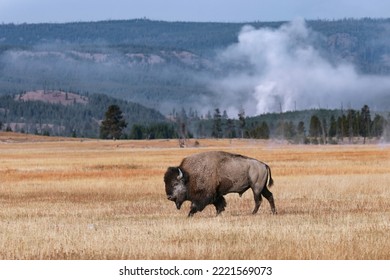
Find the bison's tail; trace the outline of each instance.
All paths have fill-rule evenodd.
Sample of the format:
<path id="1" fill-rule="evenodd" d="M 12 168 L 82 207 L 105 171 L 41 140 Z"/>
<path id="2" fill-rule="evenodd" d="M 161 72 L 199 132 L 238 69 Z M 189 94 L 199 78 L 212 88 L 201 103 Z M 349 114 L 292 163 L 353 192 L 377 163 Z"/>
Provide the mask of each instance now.
<path id="1" fill-rule="evenodd" d="M 268 185 L 266 186 L 270 187 L 272 186 L 274 182 L 272 178 L 271 171 L 271 169 L 267 164 L 266 167 L 268 175 Z"/>

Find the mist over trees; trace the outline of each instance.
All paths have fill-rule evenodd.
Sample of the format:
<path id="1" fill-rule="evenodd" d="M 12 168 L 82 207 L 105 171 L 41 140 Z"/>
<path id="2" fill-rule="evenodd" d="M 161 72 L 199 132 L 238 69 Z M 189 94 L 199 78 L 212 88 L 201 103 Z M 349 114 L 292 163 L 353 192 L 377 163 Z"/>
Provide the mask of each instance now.
<path id="1" fill-rule="evenodd" d="M 366 19 L 297 21 L 293 22 L 209 23 L 164 22 L 142 19 L 134 20 L 60 24 L 0 24 L 0 130 L 49 135 L 99 138 L 112 138 L 114 135 L 100 135 L 102 121 L 110 103 L 119 106 L 127 126 L 114 138 L 135 139 L 178 138 L 184 141 L 190 138 L 242 138 L 287 140 L 292 143 L 311 144 L 364 143 L 373 139 L 390 139 L 389 122 L 390 54 L 390 19 Z M 16 100 L 16 95 L 35 90 L 72 92 L 87 96 L 89 100 L 87 104 L 52 104 L 36 101 Z M 334 109 L 340 105 L 338 98 L 346 98 L 344 104 L 351 104 L 348 109 Z M 280 59 L 267 61 L 267 56 Z M 270 35 L 274 40 L 263 40 Z M 308 108 L 332 108 L 314 110 Z M 312 68 L 309 72 L 307 61 Z M 308 72 L 315 76 L 305 76 Z"/>
<path id="2" fill-rule="evenodd" d="M 144 19 L 135 20 L 67 23 L 63 24 L 0 24 L 0 94 L 14 94 L 35 89 L 55 90 L 59 89 L 76 92 L 103 93 L 118 98 L 138 103 L 166 114 L 174 107 L 178 108 L 184 104 L 187 111 L 190 107 L 200 110 L 212 110 L 217 107 L 222 108 L 232 115 L 232 106 L 238 111 L 243 106 L 248 116 L 265 113 L 261 110 L 251 111 L 245 106 L 260 104 L 258 100 L 262 95 L 251 96 L 258 84 L 248 90 L 248 84 L 237 78 L 249 74 L 249 78 L 254 76 L 253 63 L 232 56 L 222 59 L 226 51 L 230 51 L 239 41 L 243 29 L 249 32 L 251 26 L 253 35 L 269 30 L 274 35 L 280 36 L 289 24 L 284 22 L 217 23 L 175 22 L 152 21 Z M 305 21 L 305 31 L 309 36 L 298 41 L 304 45 L 306 51 L 316 51 L 312 57 L 318 64 L 330 68 L 336 64 L 337 77 L 346 72 L 352 75 L 349 70 L 354 69 L 358 75 L 376 75 L 376 78 L 390 74 L 389 51 L 390 19 L 367 19 L 323 20 Z M 382 109 L 390 106 L 386 92 L 376 97 L 375 103 Z M 283 89 L 266 82 L 264 88 L 257 88 L 260 92 L 276 90 L 284 93 Z M 366 91 L 374 91 L 376 85 L 383 83 L 376 81 L 368 84 Z M 367 85 L 367 76 L 358 76 L 357 81 Z M 368 102 L 358 100 L 354 97 L 352 101 L 356 101 L 355 107 Z M 272 44 L 263 52 L 278 49 Z M 324 103 L 324 99 L 317 101 L 315 97 L 312 104 Z M 245 88 L 237 90 L 240 80 Z M 316 91 L 310 91 L 311 87 L 306 90 L 315 96 Z M 298 31 L 293 28 L 287 29 L 292 32 Z M 311 108 L 300 106 L 299 110 Z M 276 108 L 280 101 L 275 99 Z M 290 105 L 300 100 L 296 98 Z"/>
<path id="3" fill-rule="evenodd" d="M 68 105 L 47 103 L 39 101 L 21 101 L 19 96 L 0 96 L 0 130 L 56 136 L 82 137 L 112 139 L 180 139 L 184 140 L 194 138 L 235 138 L 284 140 L 291 143 L 306 144 L 366 143 L 367 139 L 371 140 L 390 141 L 390 113 L 372 113 L 368 105 L 363 105 L 360 110 L 350 109 L 337 109 L 329 110 L 325 109 L 307 110 L 264 114 L 253 117 L 247 117 L 242 109 L 237 116 L 229 116 L 226 110 L 218 108 L 203 115 L 192 109 L 187 112 L 184 108 L 178 110 L 174 110 L 166 117 L 155 111 L 130 102 L 121 101 L 102 95 L 88 95 L 88 104 L 72 103 Z M 113 104 L 107 108 L 107 104 Z"/>
<path id="4" fill-rule="evenodd" d="M 297 144 L 330 144 L 353 143 L 366 143 L 367 139 L 378 141 L 378 140 L 389 141 L 390 127 L 390 113 L 375 113 L 375 117 L 371 117 L 369 105 L 365 105 L 359 110 L 350 109 L 346 110 L 330 110 L 324 109 L 308 110 L 280 113 L 272 113 L 261 115 L 254 117 L 245 117 L 245 113 L 243 110 L 236 116 L 229 117 L 225 111 L 221 115 L 221 109 L 216 108 L 213 113 L 209 112 L 205 116 L 195 113 L 187 114 L 184 109 L 179 113 L 173 116 L 171 114 L 171 120 L 176 123 L 177 128 L 183 126 L 187 127 L 187 135 L 197 138 L 236 138 L 259 139 L 270 139 L 283 140 Z M 186 118 L 181 117 L 184 114 Z"/>

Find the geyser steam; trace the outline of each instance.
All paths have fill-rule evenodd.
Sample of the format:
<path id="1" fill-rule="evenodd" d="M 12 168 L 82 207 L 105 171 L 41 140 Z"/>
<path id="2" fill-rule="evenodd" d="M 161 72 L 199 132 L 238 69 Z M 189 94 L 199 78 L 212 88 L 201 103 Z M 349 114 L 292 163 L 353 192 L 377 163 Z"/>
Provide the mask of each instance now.
<path id="1" fill-rule="evenodd" d="M 229 71 L 224 77 L 212 83 L 212 89 L 223 96 L 218 100 L 224 100 L 220 107 L 237 110 L 242 106 L 250 115 L 299 109 L 324 107 L 329 108 L 339 108 L 342 103 L 354 107 L 360 107 L 365 103 L 373 102 L 378 97 L 390 93 L 390 77 L 366 75 L 358 74 L 353 65 L 345 61 L 335 63 L 325 56 L 315 43 L 321 36 L 308 28 L 304 20 L 297 19 L 276 29 L 263 28 L 257 29 L 250 26 L 243 27 L 238 37 L 238 42 L 225 49 L 218 57 L 219 62 L 226 68 L 235 69 Z"/>

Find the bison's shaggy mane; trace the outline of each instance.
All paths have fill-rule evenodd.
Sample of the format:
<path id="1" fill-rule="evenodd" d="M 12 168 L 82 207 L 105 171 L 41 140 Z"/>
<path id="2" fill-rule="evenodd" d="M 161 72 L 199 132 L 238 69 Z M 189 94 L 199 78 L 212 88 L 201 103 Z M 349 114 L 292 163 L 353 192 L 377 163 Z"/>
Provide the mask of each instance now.
<path id="1" fill-rule="evenodd" d="M 177 168 L 173 167 L 169 167 L 166 172 L 164 176 L 164 182 L 169 182 L 175 179 L 176 179 L 179 174 Z"/>
<path id="2" fill-rule="evenodd" d="M 169 167 L 166 172 L 164 176 L 164 181 L 165 183 L 170 182 L 174 180 L 177 180 L 177 178 L 180 174 L 178 168 L 179 167 Z M 186 170 L 181 169 L 181 170 L 183 174 L 183 178 L 184 182 L 187 182 L 188 180 L 188 173 L 184 171 Z"/>

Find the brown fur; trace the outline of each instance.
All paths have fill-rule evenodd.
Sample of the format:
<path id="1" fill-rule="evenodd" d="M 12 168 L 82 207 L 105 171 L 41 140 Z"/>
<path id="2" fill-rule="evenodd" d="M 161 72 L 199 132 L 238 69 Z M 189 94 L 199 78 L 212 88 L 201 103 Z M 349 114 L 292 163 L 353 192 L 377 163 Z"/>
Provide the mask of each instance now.
<path id="1" fill-rule="evenodd" d="M 214 151 L 216 152 L 205 152 L 189 156 L 183 159 L 179 167 L 169 167 L 164 177 L 166 192 L 169 199 L 175 202 L 178 210 L 185 199 L 191 201 L 191 208 L 189 216 L 204 209 L 209 204 L 214 204 L 218 214 L 225 210 L 226 202 L 223 196 L 229 193 L 239 193 L 241 196 L 247 189 L 251 188 L 253 192 L 255 201 L 255 208 L 252 213 L 255 214 L 260 206 L 262 193 L 269 200 L 273 214 L 276 212 L 272 194 L 268 189 L 273 183 L 269 166 L 264 163 L 252 158 L 236 154 Z M 179 178 L 179 168 L 184 177 Z"/>

